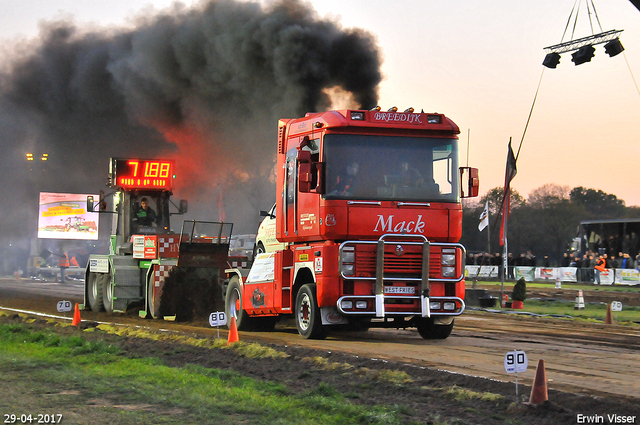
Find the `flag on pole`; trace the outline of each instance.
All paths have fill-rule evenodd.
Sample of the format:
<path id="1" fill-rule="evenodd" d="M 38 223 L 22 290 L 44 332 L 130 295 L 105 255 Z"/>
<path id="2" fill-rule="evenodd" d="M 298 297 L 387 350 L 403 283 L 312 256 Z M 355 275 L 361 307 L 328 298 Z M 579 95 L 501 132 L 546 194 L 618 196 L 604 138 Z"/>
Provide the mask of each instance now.
<path id="1" fill-rule="evenodd" d="M 489 218 L 488 205 L 489 203 L 487 199 L 487 201 L 483 211 L 480 216 L 480 222 L 478 226 L 479 231 L 483 231 L 489 224 Z"/>
<path id="2" fill-rule="evenodd" d="M 502 220 L 500 234 L 500 246 L 504 245 L 506 234 L 507 222 L 510 209 L 510 196 L 511 192 L 510 187 L 510 183 L 517 173 L 516 164 L 516 159 L 511 146 L 511 139 L 509 142 L 505 177 L 504 192 L 502 206 Z"/>

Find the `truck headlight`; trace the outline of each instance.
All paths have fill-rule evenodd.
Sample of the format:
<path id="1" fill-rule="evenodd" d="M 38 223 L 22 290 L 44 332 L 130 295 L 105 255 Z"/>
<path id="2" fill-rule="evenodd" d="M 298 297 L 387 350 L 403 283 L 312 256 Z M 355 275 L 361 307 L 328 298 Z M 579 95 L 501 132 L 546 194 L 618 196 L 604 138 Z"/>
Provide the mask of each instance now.
<path id="1" fill-rule="evenodd" d="M 447 267 L 442 267 L 442 277 L 446 277 L 451 278 L 455 277 L 455 267 L 451 266 L 445 266 Z"/>
<path id="2" fill-rule="evenodd" d="M 367 301 L 356 301 L 356 308 L 359 309 L 366 309 L 367 307 Z"/>
<path id="3" fill-rule="evenodd" d="M 341 301 L 341 308 L 344 310 L 348 310 L 353 308 L 353 301 L 348 300 L 345 300 Z"/>
<path id="4" fill-rule="evenodd" d="M 455 264 L 455 254 L 443 254 L 442 257 L 441 263 L 444 267 L 444 265 L 449 266 L 454 266 Z"/>
<path id="5" fill-rule="evenodd" d="M 353 276 L 354 274 L 354 265 L 352 264 L 342 264 L 341 270 L 344 275 L 347 276 Z"/>
<path id="6" fill-rule="evenodd" d="M 343 251 L 341 257 L 342 262 L 345 263 L 354 263 L 355 261 L 355 252 L 353 251 Z"/>
<path id="7" fill-rule="evenodd" d="M 355 253 L 352 248 L 343 249 L 340 255 L 341 263 L 341 271 L 343 275 L 348 276 L 353 276 L 355 268 L 354 266 L 355 260 Z"/>

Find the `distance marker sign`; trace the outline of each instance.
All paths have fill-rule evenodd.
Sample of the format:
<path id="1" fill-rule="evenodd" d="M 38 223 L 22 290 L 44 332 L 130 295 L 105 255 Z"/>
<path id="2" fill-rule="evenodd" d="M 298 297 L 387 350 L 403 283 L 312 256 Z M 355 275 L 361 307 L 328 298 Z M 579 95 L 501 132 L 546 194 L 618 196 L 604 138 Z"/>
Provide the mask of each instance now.
<path id="1" fill-rule="evenodd" d="M 214 327 L 223 326 L 227 324 L 227 320 L 226 315 L 224 312 L 215 312 L 210 314 L 209 318 L 209 322 L 212 327 Z"/>
<path id="2" fill-rule="evenodd" d="M 69 301 L 59 301 L 57 304 L 57 311 L 60 312 L 68 312 L 72 310 L 72 303 Z"/>
<path id="3" fill-rule="evenodd" d="M 507 353 L 504 360 L 504 365 L 506 373 L 514 373 L 523 372 L 527 370 L 528 364 L 528 359 L 526 353 L 523 351 L 519 351 L 515 350 Z"/>

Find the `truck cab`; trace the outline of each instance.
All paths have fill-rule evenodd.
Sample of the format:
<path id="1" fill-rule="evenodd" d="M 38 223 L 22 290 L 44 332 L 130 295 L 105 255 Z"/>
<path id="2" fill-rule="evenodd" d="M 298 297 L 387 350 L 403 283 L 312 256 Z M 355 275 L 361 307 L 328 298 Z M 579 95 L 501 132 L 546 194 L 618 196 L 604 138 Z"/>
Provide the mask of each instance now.
<path id="1" fill-rule="evenodd" d="M 345 110 L 311 113 L 301 118 L 280 120 L 277 151 L 278 165 L 276 203 L 270 216 L 275 222 L 275 238 L 281 245 L 271 254 L 258 256 L 243 288 L 244 293 L 260 292 L 260 309 L 243 300 L 248 318 L 269 314 L 292 314 L 303 338 L 323 337 L 330 326 L 347 324 L 357 327 L 416 327 L 424 338 L 447 338 L 453 326 L 453 317 L 464 312 L 464 248 L 460 243 L 462 215 L 461 198 L 478 195 L 478 169 L 459 166 L 458 126 L 443 114 L 375 110 Z M 276 289 L 260 286 L 273 280 Z"/>

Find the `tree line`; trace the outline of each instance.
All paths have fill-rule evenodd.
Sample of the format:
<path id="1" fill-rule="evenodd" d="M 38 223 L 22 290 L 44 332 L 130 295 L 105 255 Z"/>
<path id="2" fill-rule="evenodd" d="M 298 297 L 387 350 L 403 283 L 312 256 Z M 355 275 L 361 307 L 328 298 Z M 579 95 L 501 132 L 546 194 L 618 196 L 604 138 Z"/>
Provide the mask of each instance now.
<path id="1" fill-rule="evenodd" d="M 508 220 L 507 238 L 509 251 L 516 257 L 521 253 L 531 252 L 539 259 L 548 256 L 552 265 L 558 265 L 561 259 L 570 247 L 572 239 L 578 235 L 580 221 L 591 220 L 633 218 L 640 218 L 640 207 L 627 207 L 624 201 L 611 194 L 591 188 L 562 186 L 555 184 L 545 184 L 531 192 L 526 199 L 513 188 L 511 194 L 511 210 Z M 503 187 L 495 187 L 489 191 L 476 202 L 463 204 L 462 243 L 470 253 L 477 252 L 502 253 L 503 249 L 499 242 L 503 196 Z M 478 230 L 479 218 L 487 202 L 490 220 L 490 225 L 482 231 Z"/>

